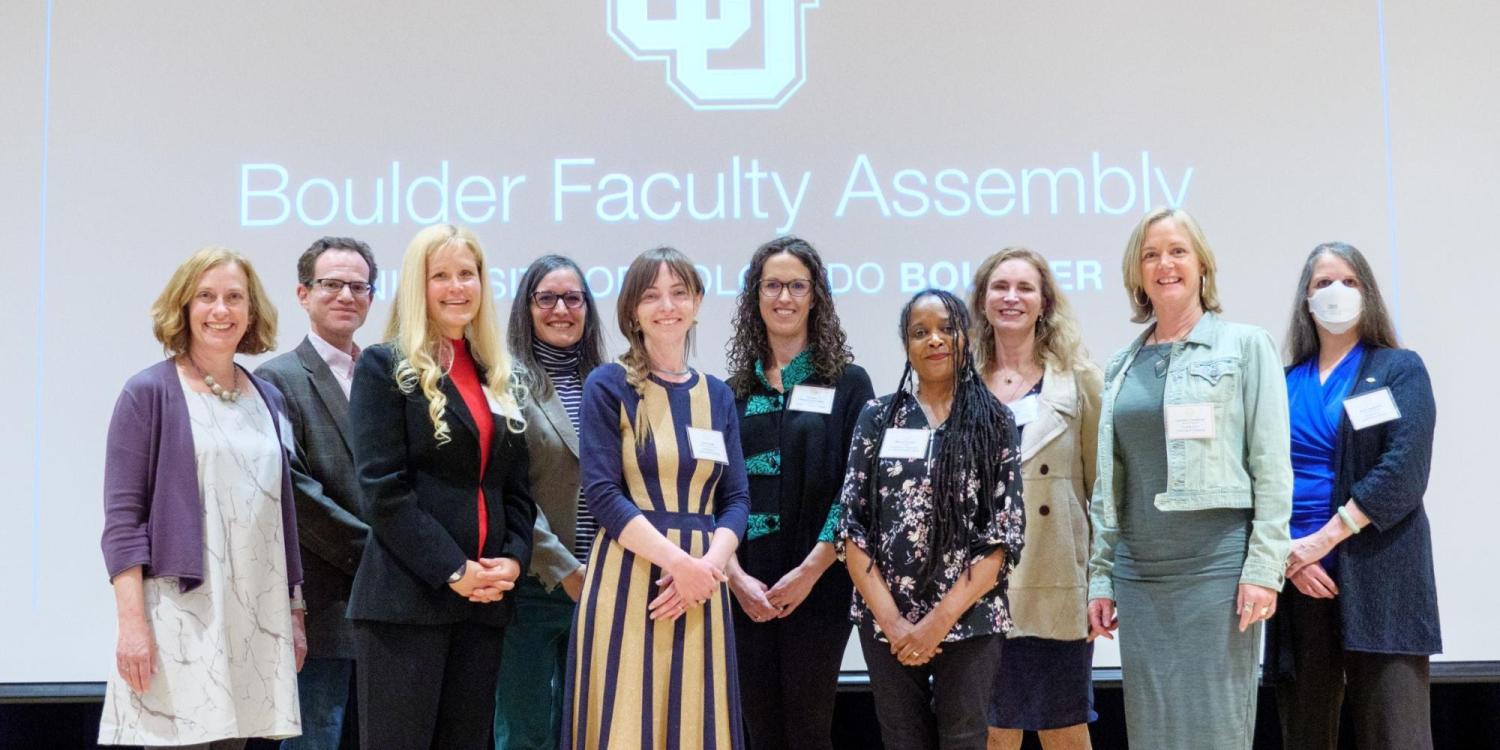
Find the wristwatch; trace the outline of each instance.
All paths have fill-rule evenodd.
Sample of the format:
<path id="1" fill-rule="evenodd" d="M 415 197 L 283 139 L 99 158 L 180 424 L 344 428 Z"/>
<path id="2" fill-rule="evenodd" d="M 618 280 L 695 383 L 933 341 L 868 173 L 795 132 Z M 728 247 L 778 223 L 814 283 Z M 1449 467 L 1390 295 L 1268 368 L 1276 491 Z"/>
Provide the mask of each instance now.
<path id="1" fill-rule="evenodd" d="M 461 580 L 467 568 L 467 561 L 448 577 L 447 582 L 449 584 L 455 584 Z"/>

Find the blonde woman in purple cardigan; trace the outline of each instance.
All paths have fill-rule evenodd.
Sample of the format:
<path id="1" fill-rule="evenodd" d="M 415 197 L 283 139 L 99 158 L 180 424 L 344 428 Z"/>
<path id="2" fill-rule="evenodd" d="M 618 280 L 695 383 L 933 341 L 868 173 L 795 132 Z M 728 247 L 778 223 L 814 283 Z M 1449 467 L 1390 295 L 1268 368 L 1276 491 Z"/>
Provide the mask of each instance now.
<path id="1" fill-rule="evenodd" d="M 107 438 L 102 549 L 115 594 L 119 629 L 115 669 L 108 680 L 98 743 L 237 749 L 250 737 L 286 738 L 301 733 L 295 678 L 306 652 L 299 588 L 302 579 L 288 463 L 290 436 L 280 392 L 233 362 L 235 353 L 258 354 L 274 349 L 276 315 L 249 261 L 235 251 L 212 247 L 199 250 L 178 268 L 152 308 L 153 332 L 169 357 L 130 378 L 116 403 Z"/>

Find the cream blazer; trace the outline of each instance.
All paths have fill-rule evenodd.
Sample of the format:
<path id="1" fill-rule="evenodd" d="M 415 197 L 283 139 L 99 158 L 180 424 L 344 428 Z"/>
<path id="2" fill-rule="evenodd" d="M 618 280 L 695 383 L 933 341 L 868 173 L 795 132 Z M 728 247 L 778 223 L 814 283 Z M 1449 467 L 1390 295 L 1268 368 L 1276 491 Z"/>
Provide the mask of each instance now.
<path id="1" fill-rule="evenodd" d="M 1058 370 L 1049 364 L 1045 369 L 1037 419 L 1024 428 L 1022 440 L 1022 475 L 1026 523 L 1024 552 L 1009 582 L 1008 597 L 1014 625 L 1008 637 L 1029 636 L 1060 640 L 1080 640 L 1087 637 L 1087 565 L 1091 541 L 1089 496 L 1094 486 L 1102 372 L 1086 359 L 1069 370 Z"/>

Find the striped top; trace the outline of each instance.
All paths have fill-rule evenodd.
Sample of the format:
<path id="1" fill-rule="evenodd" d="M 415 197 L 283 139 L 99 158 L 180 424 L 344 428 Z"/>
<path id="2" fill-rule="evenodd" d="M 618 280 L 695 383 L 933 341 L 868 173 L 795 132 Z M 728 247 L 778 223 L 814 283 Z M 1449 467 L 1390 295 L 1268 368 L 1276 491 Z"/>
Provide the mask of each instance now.
<path id="1" fill-rule="evenodd" d="M 541 365 L 566 412 L 576 434 L 579 430 L 579 410 L 583 395 L 583 384 L 578 375 L 579 345 L 565 349 L 551 346 L 536 339 L 533 343 L 533 352 Z M 597 521 L 588 509 L 581 485 L 577 502 L 575 536 L 572 553 L 582 563 L 587 564 L 587 557 L 599 528 Z"/>

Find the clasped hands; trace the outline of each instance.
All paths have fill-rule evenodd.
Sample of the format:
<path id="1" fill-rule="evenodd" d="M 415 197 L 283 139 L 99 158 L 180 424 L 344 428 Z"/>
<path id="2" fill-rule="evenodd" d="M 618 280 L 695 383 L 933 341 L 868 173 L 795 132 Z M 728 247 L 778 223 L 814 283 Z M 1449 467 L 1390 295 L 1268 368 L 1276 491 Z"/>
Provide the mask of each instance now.
<path id="1" fill-rule="evenodd" d="M 1337 545 L 1337 540 L 1321 530 L 1315 533 L 1293 540 L 1286 564 L 1286 577 L 1303 594 L 1311 598 L 1331 599 L 1338 595 L 1338 587 L 1320 563 Z"/>
<path id="2" fill-rule="evenodd" d="M 519 564 L 516 560 L 506 557 L 482 558 L 478 561 L 468 560 L 466 564 L 464 573 L 460 580 L 448 585 L 454 592 L 474 603 L 489 603 L 500 601 L 506 592 L 514 588 L 521 571 Z"/>
<path id="3" fill-rule="evenodd" d="M 705 558 L 692 556 L 684 553 L 668 567 L 664 576 L 656 582 L 660 589 L 659 594 L 649 604 L 649 619 L 673 621 L 685 614 L 689 608 L 698 606 L 709 600 L 721 584 L 730 580 L 722 567 Z"/>
<path id="4" fill-rule="evenodd" d="M 903 666 L 914 667 L 924 665 L 942 651 L 941 644 L 955 622 L 935 608 L 914 624 L 901 615 L 879 625 L 888 638 L 891 652 Z"/>

